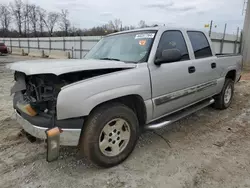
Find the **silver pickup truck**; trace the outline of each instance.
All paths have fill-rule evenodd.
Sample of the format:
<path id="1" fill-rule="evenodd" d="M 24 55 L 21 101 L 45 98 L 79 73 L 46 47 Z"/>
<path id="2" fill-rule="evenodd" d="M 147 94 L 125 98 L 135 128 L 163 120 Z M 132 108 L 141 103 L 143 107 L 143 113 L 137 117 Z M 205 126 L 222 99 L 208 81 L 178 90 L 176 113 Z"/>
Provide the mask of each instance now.
<path id="1" fill-rule="evenodd" d="M 155 27 L 115 33 L 102 38 L 82 60 L 38 60 L 17 62 L 8 66 L 15 71 L 15 84 L 11 90 L 14 94 L 13 105 L 17 116 L 17 120 L 26 132 L 37 138 L 48 139 L 51 134 L 45 132 L 56 127 L 60 132 L 60 140 L 52 146 L 52 150 L 60 145 L 79 146 L 85 155 L 94 163 L 100 166 L 109 167 L 119 164 L 126 159 L 133 150 L 141 131 L 147 129 L 157 129 L 168 125 L 190 114 L 207 106 L 211 105 L 217 109 L 227 109 L 231 103 L 234 91 L 234 85 L 240 78 L 243 58 L 239 55 L 216 55 L 211 46 L 211 42 L 208 36 L 202 31 L 161 27 Z"/>

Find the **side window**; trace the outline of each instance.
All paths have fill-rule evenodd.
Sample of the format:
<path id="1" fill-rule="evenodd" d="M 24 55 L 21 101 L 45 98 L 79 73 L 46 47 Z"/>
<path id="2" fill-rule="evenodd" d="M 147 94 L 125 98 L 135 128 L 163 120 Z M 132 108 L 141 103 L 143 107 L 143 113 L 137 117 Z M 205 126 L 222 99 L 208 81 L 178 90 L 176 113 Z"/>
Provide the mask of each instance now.
<path id="1" fill-rule="evenodd" d="M 162 52 L 163 50 L 172 49 L 179 49 L 182 55 L 182 57 L 181 61 L 188 60 L 190 59 L 185 40 L 181 32 L 179 31 L 167 31 L 162 34 L 158 47 L 158 52 Z"/>
<path id="2" fill-rule="evenodd" d="M 187 33 L 190 39 L 194 52 L 194 53 L 196 59 L 209 57 L 213 55 L 212 54 L 211 48 L 205 35 L 202 32 L 192 31 L 187 32 Z"/>

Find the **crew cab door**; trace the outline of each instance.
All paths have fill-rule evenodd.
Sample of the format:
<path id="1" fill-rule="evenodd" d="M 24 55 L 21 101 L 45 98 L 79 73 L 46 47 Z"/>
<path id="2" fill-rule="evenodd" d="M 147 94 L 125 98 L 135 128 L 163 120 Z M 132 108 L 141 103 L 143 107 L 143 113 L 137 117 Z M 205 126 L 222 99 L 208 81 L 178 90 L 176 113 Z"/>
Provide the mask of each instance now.
<path id="1" fill-rule="evenodd" d="M 180 50 L 182 57 L 180 61 L 164 63 L 160 65 L 154 65 L 154 57 L 150 60 L 149 67 L 151 78 L 152 93 L 153 107 L 154 105 L 153 118 L 155 119 L 168 114 L 185 106 L 192 103 L 194 101 L 192 96 L 188 95 L 189 92 L 195 84 L 195 79 L 193 66 L 190 58 L 187 45 L 182 31 L 176 30 L 167 30 L 161 33 L 160 35 L 158 31 L 158 38 L 156 37 L 154 45 L 158 44 L 157 46 L 153 46 L 152 49 L 156 51 L 156 53 L 160 53 L 164 50 L 171 49 L 176 49 Z"/>
<path id="2" fill-rule="evenodd" d="M 196 95 L 194 96 L 197 101 L 210 96 L 214 95 L 216 92 L 217 78 L 218 80 L 219 76 L 217 61 L 217 57 L 213 54 L 211 47 L 210 40 L 208 40 L 206 35 L 202 32 L 198 31 L 187 31 L 187 34 L 192 46 L 191 54 L 193 58 L 192 60 L 192 64 L 195 69 L 195 75 L 194 73 L 195 78 L 194 82 L 197 87 Z"/>

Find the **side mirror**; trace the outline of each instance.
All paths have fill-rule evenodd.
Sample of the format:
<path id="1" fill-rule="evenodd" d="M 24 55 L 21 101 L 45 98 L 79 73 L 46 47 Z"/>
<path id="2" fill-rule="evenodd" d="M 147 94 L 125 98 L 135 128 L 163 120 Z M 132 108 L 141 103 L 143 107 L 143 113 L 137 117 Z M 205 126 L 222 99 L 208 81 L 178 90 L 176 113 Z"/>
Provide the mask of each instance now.
<path id="1" fill-rule="evenodd" d="M 182 56 L 180 50 L 176 49 L 166 49 L 168 50 L 163 50 L 162 53 L 158 54 L 161 56 L 159 57 L 157 57 L 155 61 L 156 66 L 157 65 L 160 65 L 164 63 L 175 62 L 181 60 Z"/>

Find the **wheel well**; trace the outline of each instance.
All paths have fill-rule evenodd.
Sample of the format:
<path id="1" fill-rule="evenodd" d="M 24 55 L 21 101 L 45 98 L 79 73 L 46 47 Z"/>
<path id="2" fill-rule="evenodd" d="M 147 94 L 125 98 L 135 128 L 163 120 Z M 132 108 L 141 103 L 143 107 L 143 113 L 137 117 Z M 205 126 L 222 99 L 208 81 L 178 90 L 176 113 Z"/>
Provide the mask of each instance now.
<path id="1" fill-rule="evenodd" d="M 228 72 L 226 76 L 226 78 L 229 78 L 233 80 L 234 82 L 236 78 L 236 70 L 232 70 Z"/>
<path id="2" fill-rule="evenodd" d="M 106 104 L 112 102 L 116 102 L 121 103 L 125 105 L 134 111 L 138 119 L 140 127 L 141 125 L 145 125 L 147 116 L 146 109 L 144 101 L 141 96 L 137 95 L 127 95 L 129 96 L 125 96 L 113 99 L 102 103 L 98 105 L 93 109 L 92 109 L 90 113 L 96 109 L 104 104 Z"/>

